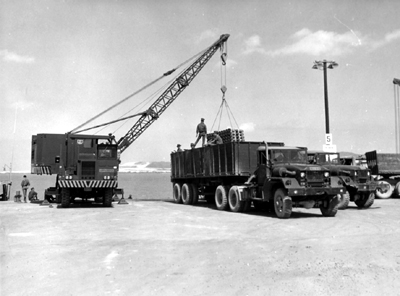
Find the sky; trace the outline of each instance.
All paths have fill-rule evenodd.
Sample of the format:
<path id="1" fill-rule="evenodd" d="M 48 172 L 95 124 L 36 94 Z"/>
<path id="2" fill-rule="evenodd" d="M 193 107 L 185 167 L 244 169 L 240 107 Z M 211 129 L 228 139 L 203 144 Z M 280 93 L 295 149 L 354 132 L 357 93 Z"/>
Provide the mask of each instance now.
<path id="1" fill-rule="evenodd" d="M 0 0 L 0 165 L 2 169 L 30 170 L 31 136 L 43 133 L 65 134 L 139 90 L 159 77 L 210 46 L 223 34 L 230 34 L 227 44 L 227 65 L 221 66 L 220 51 L 216 53 L 192 82 L 169 107 L 121 156 L 122 163 L 141 161 L 169 161 L 171 151 L 175 150 L 178 143 L 187 149 L 196 138 L 195 130 L 202 116 L 209 130 L 243 129 L 246 141 L 282 142 L 290 146 L 302 146 L 321 151 L 326 139 L 323 71 L 311 69 L 315 60 L 337 61 L 339 67 L 327 71 L 330 133 L 338 151 L 345 151 L 361 154 L 373 150 L 390 153 L 395 152 L 395 122 L 393 78 L 400 78 L 400 1 L 394 0 L 335 1 L 313 0 L 288 1 L 252 0 L 245 1 L 231 0 L 169 0 L 100 1 L 90 0 L 63 1 Z M 172 77 L 168 77 L 91 122 L 87 127 L 115 120 L 121 117 L 145 111 L 157 97 L 151 95 L 168 86 Z M 118 139 L 125 135 L 138 118 L 134 118 L 123 125 L 115 124 L 85 133 L 107 134 L 112 132 Z M 227 87 L 224 105 L 221 89 L 222 85 Z"/>

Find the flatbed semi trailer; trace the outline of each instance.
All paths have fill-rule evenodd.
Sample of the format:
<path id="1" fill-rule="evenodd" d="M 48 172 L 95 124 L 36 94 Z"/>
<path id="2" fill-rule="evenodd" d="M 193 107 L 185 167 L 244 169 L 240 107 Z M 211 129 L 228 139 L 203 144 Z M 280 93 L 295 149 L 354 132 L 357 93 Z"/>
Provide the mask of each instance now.
<path id="1" fill-rule="evenodd" d="M 254 206 L 267 208 L 274 211 L 279 218 L 289 218 L 293 207 L 303 207 L 308 208 L 319 207 L 324 216 L 336 216 L 340 195 L 347 191 L 339 177 L 331 176 L 330 171 L 321 166 L 309 164 L 307 158 L 307 149 L 300 147 L 288 147 L 279 142 L 230 142 L 222 144 L 197 148 L 171 153 L 171 181 L 173 185 L 173 197 L 176 203 L 196 204 L 201 196 L 208 201 L 215 201 L 217 209 L 238 212 L 246 211 L 252 202 Z"/>

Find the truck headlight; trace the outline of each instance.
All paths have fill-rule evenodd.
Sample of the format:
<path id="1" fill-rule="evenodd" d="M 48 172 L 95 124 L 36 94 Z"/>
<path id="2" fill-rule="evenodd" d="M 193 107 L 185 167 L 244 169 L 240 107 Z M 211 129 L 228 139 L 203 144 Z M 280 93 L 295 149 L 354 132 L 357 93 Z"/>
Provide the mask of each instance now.
<path id="1" fill-rule="evenodd" d="M 305 178 L 305 172 L 301 172 L 300 175 L 301 178 Z"/>
<path id="2" fill-rule="evenodd" d="M 324 175 L 325 178 L 328 178 L 329 176 L 329 172 L 325 172 Z"/>

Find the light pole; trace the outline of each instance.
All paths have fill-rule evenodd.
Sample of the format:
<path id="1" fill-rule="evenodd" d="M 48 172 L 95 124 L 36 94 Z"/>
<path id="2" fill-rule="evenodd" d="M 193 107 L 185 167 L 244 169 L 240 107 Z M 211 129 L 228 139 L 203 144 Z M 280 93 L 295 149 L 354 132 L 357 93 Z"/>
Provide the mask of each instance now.
<path id="1" fill-rule="evenodd" d="M 333 69 L 339 65 L 334 61 L 331 61 L 323 60 L 321 61 L 314 61 L 314 65 L 313 65 L 312 69 L 318 69 L 323 70 L 324 76 L 324 89 L 325 109 L 325 114 L 326 130 L 326 134 L 330 134 L 329 121 L 329 107 L 328 100 L 327 79 L 327 68 L 329 69 Z"/>

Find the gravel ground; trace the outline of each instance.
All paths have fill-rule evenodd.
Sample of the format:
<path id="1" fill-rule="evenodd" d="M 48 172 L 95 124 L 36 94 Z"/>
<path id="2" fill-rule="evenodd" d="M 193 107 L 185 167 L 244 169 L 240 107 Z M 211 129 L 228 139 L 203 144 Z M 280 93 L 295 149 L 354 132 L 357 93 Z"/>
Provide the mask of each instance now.
<path id="1" fill-rule="evenodd" d="M 126 205 L 114 203 L 112 208 L 105 208 L 92 205 L 78 205 L 65 209 L 28 203 L 0 202 L 1 241 L 0 295 L 239 295 L 400 295 L 400 199 L 377 200 L 369 210 L 358 210 L 352 202 L 348 209 L 341 211 L 333 218 L 323 217 L 318 209 L 294 209 L 291 219 L 281 220 L 270 214 L 253 210 L 245 214 L 217 211 L 214 206 L 202 203 L 196 206 L 179 205 L 169 201 L 131 201 Z"/>

